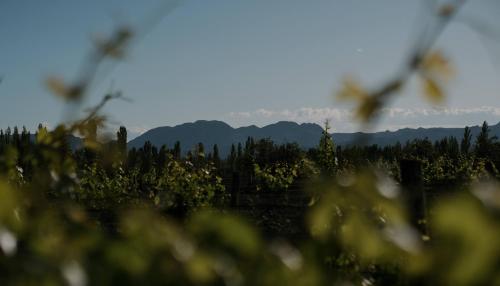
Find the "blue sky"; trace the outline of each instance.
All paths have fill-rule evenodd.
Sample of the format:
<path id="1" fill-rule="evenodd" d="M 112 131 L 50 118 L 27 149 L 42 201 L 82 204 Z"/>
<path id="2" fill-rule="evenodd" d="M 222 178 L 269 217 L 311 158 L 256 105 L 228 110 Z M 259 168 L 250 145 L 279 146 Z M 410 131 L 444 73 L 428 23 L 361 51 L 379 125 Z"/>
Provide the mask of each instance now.
<path id="1" fill-rule="evenodd" d="M 398 69 L 423 21 L 421 1 L 381 0 L 316 0 L 312 1 L 290 0 L 186 0 L 164 18 L 130 50 L 126 58 L 92 89 L 83 106 L 91 106 L 112 86 L 134 101 L 130 103 L 118 101 L 110 103 L 103 112 L 110 117 L 111 126 L 122 124 L 128 127 L 132 135 L 153 127 L 178 124 L 199 119 L 223 120 L 234 126 L 267 124 L 280 120 L 294 120 L 300 122 L 320 122 L 327 118 L 331 119 L 335 131 L 353 131 L 357 128 L 350 118 L 349 105 L 335 101 L 332 95 L 345 75 L 354 75 L 370 86 L 388 78 Z M 60 0 L 1 0 L 0 7 L 0 75 L 4 79 L 0 85 L 0 126 L 25 125 L 32 130 L 41 121 L 53 126 L 63 119 L 64 104 L 50 94 L 42 83 L 49 75 L 57 75 L 69 80 L 73 79 L 85 55 L 92 47 L 92 39 L 99 35 L 107 35 L 117 26 L 124 24 L 139 27 L 167 1 L 97 0 L 80 1 Z M 437 44 L 455 64 L 458 73 L 448 88 L 449 98 L 445 105 L 435 108 L 422 99 L 417 85 L 413 83 L 386 110 L 386 117 L 376 129 L 395 129 L 407 126 L 455 126 L 480 124 L 485 119 L 493 123 L 500 121 L 500 105 L 498 101 L 500 88 L 500 46 L 495 35 L 500 34 L 500 24 L 497 20 L 500 4 L 493 0 L 477 0 L 468 2 L 454 24 L 448 27 Z M 470 23 L 478 22 L 492 31 L 487 37 L 471 28 Z"/>

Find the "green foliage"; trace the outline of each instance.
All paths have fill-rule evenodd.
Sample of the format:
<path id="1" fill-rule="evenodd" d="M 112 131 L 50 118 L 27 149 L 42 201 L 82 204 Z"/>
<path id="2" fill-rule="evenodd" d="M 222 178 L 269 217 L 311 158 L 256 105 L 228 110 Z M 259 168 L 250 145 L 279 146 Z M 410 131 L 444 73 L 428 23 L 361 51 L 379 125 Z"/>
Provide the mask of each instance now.
<path id="1" fill-rule="evenodd" d="M 169 160 L 162 174 L 153 181 L 155 184 L 154 191 L 150 194 L 154 200 L 155 205 L 164 210 L 173 210 L 177 212 L 185 213 L 197 210 L 201 208 L 224 204 L 227 198 L 222 180 L 216 173 L 214 166 L 210 164 L 200 168 L 196 168 L 191 162 L 179 162 L 175 160 Z"/>
<path id="2" fill-rule="evenodd" d="M 484 120 L 481 130 L 476 139 L 475 152 L 475 153 L 478 157 L 486 159 L 490 157 L 495 145 L 496 137 L 491 137 L 490 134 L 490 129 L 488 123 Z"/>
<path id="3" fill-rule="evenodd" d="M 297 165 L 290 166 L 285 163 L 276 163 L 271 166 L 267 166 L 261 169 L 258 164 L 254 164 L 254 170 L 257 190 L 282 191 L 287 190 L 292 184 L 298 175 L 298 170 L 299 166 Z"/>
<path id="4" fill-rule="evenodd" d="M 424 182 L 429 185 L 446 186 L 453 188 L 457 188 L 461 186 L 465 187 L 471 183 L 478 180 L 490 178 L 491 176 L 486 170 L 485 165 L 485 161 L 480 159 L 472 160 L 462 156 L 455 160 L 449 158 L 445 156 L 440 156 L 430 161 L 424 161 L 424 167 L 423 171 L 424 177 Z"/>

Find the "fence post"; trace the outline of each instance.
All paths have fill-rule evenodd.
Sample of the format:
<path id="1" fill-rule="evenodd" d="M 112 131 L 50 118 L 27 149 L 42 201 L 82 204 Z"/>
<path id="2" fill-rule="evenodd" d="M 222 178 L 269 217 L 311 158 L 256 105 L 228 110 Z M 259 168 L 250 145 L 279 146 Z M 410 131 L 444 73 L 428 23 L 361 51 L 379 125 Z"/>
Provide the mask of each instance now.
<path id="1" fill-rule="evenodd" d="M 411 223 L 423 234 L 428 234 L 427 225 L 427 212 L 426 199 L 424 189 L 422 171 L 422 164 L 420 160 L 406 159 L 402 159 L 400 162 L 401 182 L 403 189 L 403 196 L 406 204 L 409 211 Z"/>
<path id="2" fill-rule="evenodd" d="M 240 177 L 238 172 L 233 172 L 232 174 L 232 178 L 231 197 L 231 207 L 236 208 L 234 207 L 238 207 L 238 196 L 240 185 Z"/>

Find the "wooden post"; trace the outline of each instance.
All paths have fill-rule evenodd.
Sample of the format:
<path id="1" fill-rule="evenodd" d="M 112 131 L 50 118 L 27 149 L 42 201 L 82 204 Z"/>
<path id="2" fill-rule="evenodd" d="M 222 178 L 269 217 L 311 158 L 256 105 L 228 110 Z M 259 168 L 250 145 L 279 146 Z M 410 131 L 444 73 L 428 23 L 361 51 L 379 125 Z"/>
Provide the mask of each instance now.
<path id="1" fill-rule="evenodd" d="M 410 219 L 412 224 L 423 234 L 428 234 L 427 227 L 427 216 L 426 199 L 424 191 L 422 171 L 422 164 L 420 160 L 402 159 L 400 162 L 401 182 L 403 189 L 404 200 L 410 213 Z"/>
<path id="2" fill-rule="evenodd" d="M 240 177 L 238 172 L 233 172 L 232 174 L 232 178 L 231 197 L 231 207 L 236 208 L 234 207 L 238 207 L 238 196 L 240 185 Z"/>

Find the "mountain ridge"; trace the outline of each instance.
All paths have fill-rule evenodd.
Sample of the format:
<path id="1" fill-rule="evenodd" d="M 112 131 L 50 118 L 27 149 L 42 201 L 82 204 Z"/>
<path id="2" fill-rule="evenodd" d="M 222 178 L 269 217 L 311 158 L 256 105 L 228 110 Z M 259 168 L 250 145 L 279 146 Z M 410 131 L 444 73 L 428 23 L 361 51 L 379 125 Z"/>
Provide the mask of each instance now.
<path id="1" fill-rule="evenodd" d="M 199 120 L 172 126 L 163 126 L 154 128 L 147 131 L 128 142 L 129 149 L 142 147 L 147 140 L 157 147 L 164 145 L 172 149 L 176 141 L 180 141 L 182 151 L 191 150 L 197 143 L 202 142 L 207 151 L 211 151 L 214 144 L 218 145 L 221 155 L 227 155 L 232 144 L 245 143 L 248 137 L 252 137 L 256 140 L 269 138 L 278 144 L 291 143 L 298 143 L 302 148 L 307 149 L 317 146 L 323 130 L 317 123 L 300 123 L 289 121 L 281 121 L 261 127 L 253 125 L 234 128 L 222 121 L 212 120 Z M 394 144 L 398 142 L 404 143 L 409 140 L 429 138 L 432 142 L 446 137 L 453 136 L 460 140 L 463 134 L 464 128 L 448 128 L 444 127 L 422 128 L 405 128 L 393 131 L 385 131 L 369 133 L 358 132 L 350 133 L 339 133 L 335 132 L 331 134 L 335 143 L 342 146 L 353 144 L 354 139 L 365 138 L 364 144 L 377 144 L 383 146 Z M 495 125 L 490 125 L 491 135 L 500 137 L 500 122 Z M 480 125 L 470 126 L 473 138 L 480 132 Z"/>

